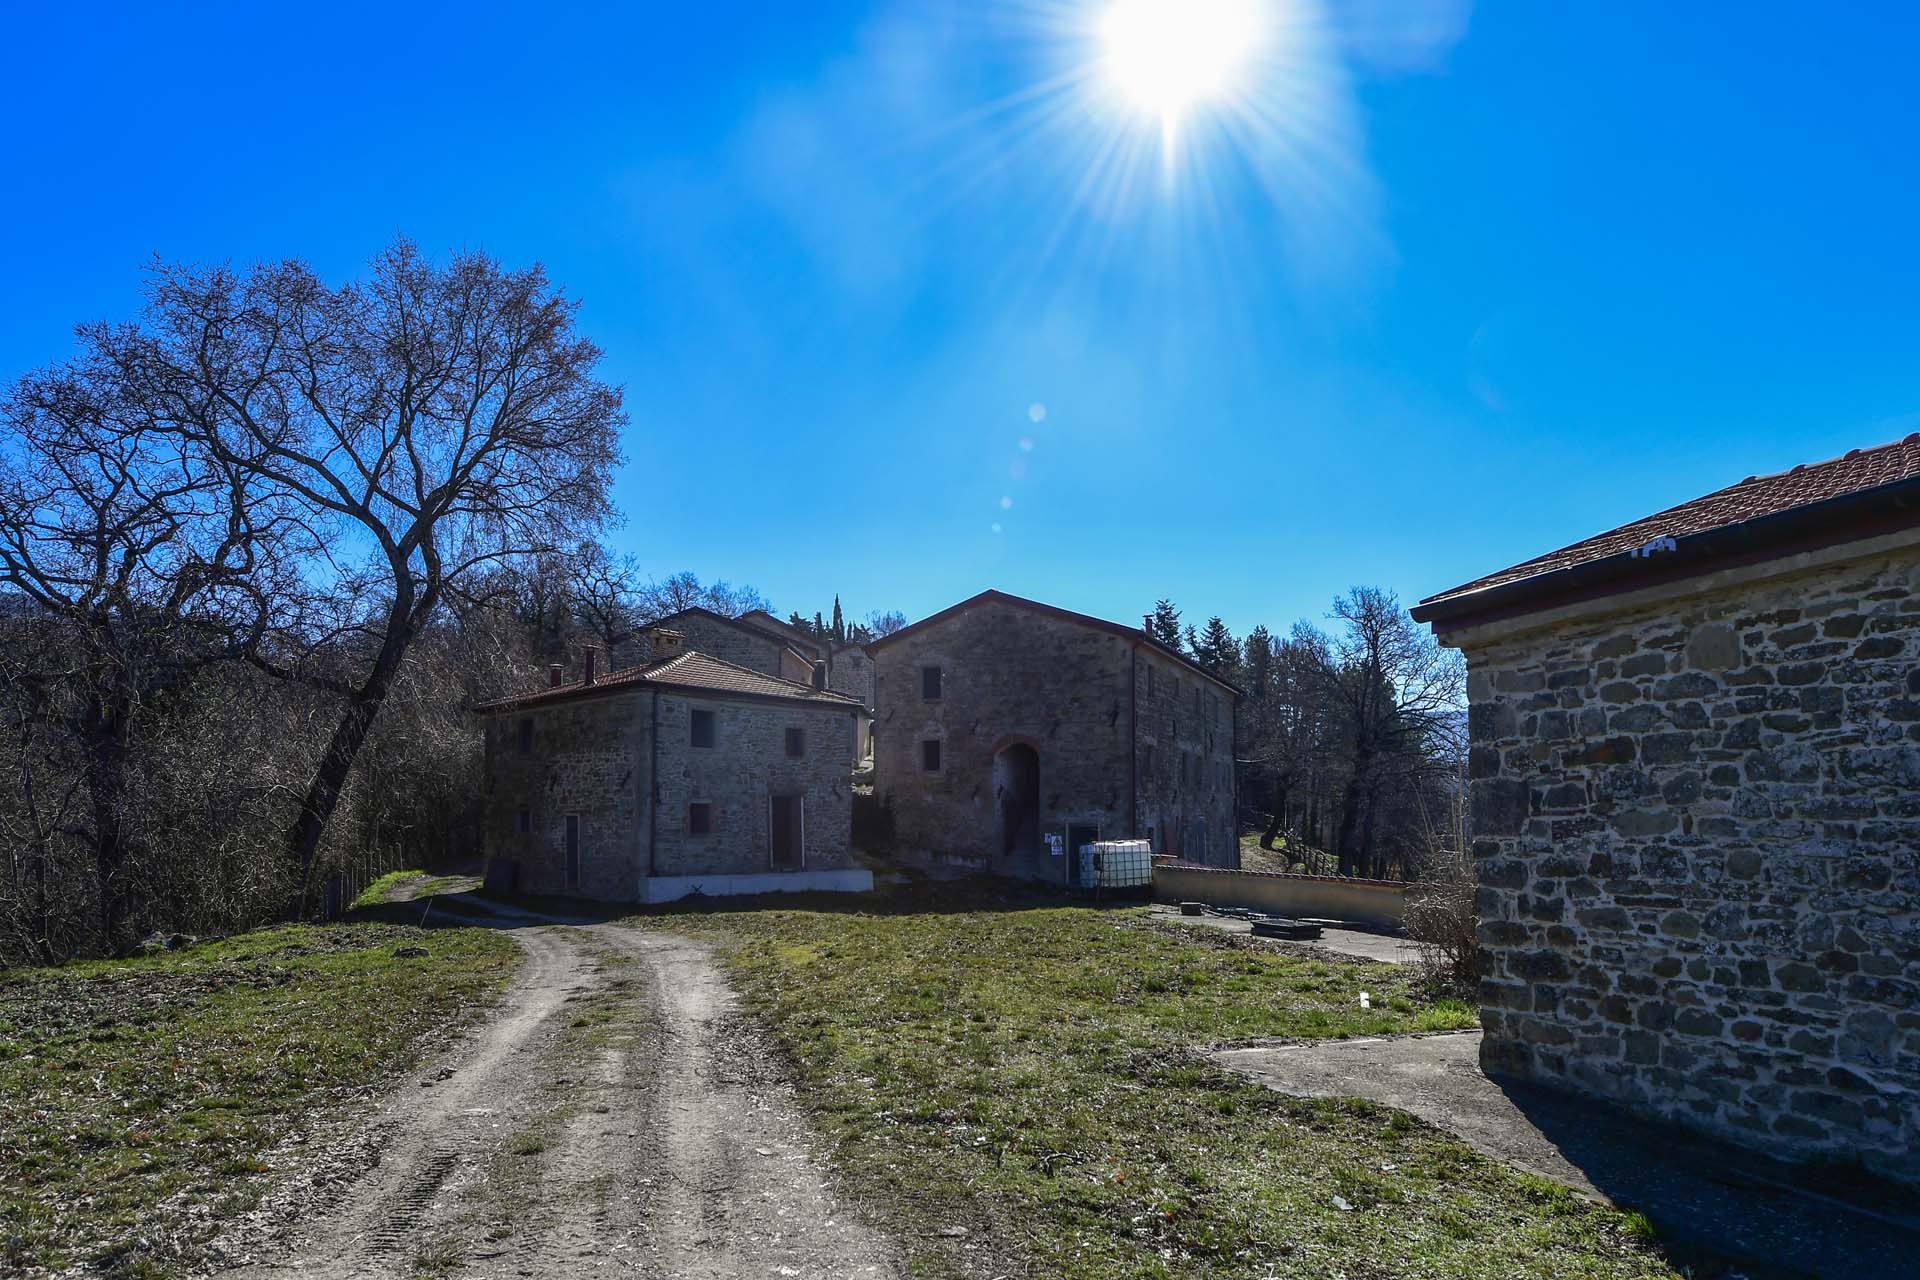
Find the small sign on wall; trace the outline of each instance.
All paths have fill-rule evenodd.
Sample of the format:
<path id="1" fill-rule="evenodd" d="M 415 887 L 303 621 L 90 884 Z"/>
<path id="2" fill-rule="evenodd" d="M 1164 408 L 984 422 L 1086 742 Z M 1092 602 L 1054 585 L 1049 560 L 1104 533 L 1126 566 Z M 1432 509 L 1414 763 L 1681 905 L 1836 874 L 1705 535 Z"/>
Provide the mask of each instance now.
<path id="1" fill-rule="evenodd" d="M 1046 833 L 1045 839 L 1050 855 L 1056 857 L 1064 856 L 1064 836 L 1059 833 Z"/>

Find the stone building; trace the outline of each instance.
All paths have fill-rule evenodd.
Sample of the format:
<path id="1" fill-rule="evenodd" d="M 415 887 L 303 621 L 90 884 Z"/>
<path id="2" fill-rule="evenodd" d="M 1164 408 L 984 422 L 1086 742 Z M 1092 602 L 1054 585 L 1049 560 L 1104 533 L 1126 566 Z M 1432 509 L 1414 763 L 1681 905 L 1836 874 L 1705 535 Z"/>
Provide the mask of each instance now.
<path id="1" fill-rule="evenodd" d="M 1065 883 L 1075 860 L 1057 853 L 1100 839 L 1152 838 L 1155 851 L 1220 866 L 1238 866 L 1232 757 L 1237 690 L 1136 627 L 1129 627 L 989 590 L 870 644 L 876 689 L 875 787 L 904 853 L 983 867 L 997 873 Z"/>
<path id="2" fill-rule="evenodd" d="M 858 700 L 688 649 L 673 631 L 655 629 L 645 638 L 652 657 L 642 665 L 600 676 L 590 649 L 581 679 L 567 683 L 556 666 L 546 689 L 484 704 L 486 795 L 483 835 L 487 860 L 512 859 L 523 891 L 621 901 L 664 901 L 686 895 L 871 888 L 871 874 L 857 867 L 851 853 L 851 771 L 854 742 L 867 716 Z"/>
<path id="3" fill-rule="evenodd" d="M 653 658 L 649 637 L 658 629 L 679 635 L 686 648 L 753 670 L 797 683 L 812 683 L 817 656 L 812 645 L 797 645 L 782 631 L 758 625 L 748 616 L 732 618 L 696 605 L 657 619 L 634 635 L 633 656 L 636 663 L 645 663 Z"/>
<path id="4" fill-rule="evenodd" d="M 1413 612 L 1469 659 L 1471 828 L 1486 965 L 1481 1000 L 1487 1067 L 1576 1089 L 1781 1154 L 1852 1158 L 1906 1181 L 1920 1176 L 1920 434 L 1895 443 L 1742 483 L 1426 600 Z"/>
<path id="5" fill-rule="evenodd" d="M 859 642 L 823 640 L 763 610 L 753 610 L 741 615 L 737 622 L 781 636 L 795 651 L 805 654 L 812 662 L 825 662 L 827 670 L 827 688 L 859 698 L 870 711 L 874 709 L 874 665 L 867 645 Z"/>
<path id="6" fill-rule="evenodd" d="M 863 645 L 849 643 L 826 644 L 759 609 L 732 618 L 695 605 L 657 620 L 651 625 L 684 635 L 687 647 L 789 681 L 817 684 L 824 678 L 824 688 L 854 696 L 869 713 L 858 725 L 853 758 L 856 763 L 865 761 L 870 753 L 873 700 L 872 662 Z M 646 636 L 651 632 L 643 629 L 636 637 L 633 656 L 642 663 L 650 657 Z"/>

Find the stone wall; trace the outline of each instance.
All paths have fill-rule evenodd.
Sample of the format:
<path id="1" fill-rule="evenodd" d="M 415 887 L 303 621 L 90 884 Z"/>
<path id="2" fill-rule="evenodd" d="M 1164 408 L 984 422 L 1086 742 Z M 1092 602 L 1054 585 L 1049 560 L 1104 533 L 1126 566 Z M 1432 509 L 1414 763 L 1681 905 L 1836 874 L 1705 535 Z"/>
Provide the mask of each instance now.
<path id="1" fill-rule="evenodd" d="M 761 873 L 771 869 L 769 796 L 802 795 L 805 869 L 851 868 L 851 767 L 856 716 L 849 710 L 661 693 L 658 810 L 649 815 L 653 692 L 636 688 L 485 717 L 486 793 L 482 830 L 486 855 L 517 860 L 522 891 L 631 902 L 648 872 L 649 839 L 657 875 Z M 715 747 L 691 747 L 690 712 L 694 706 L 715 711 Z M 566 878 L 565 838 L 568 816 L 578 819 L 581 874 L 577 886 Z M 699 837 L 687 832 L 687 805 L 695 800 L 713 805 L 713 832 Z M 785 754 L 787 728 L 802 729 L 806 751 L 799 759 Z M 521 721 L 532 724 L 531 750 L 520 751 Z M 523 809 L 529 830 L 520 830 Z"/>
<path id="2" fill-rule="evenodd" d="M 1522 634 L 1469 638 L 1471 819 L 1487 970 L 1481 1000 L 1489 1067 L 1569 1086 L 1780 1153 L 1854 1158 L 1905 1179 L 1920 1177 L 1920 691 L 1920 551 L 1908 550 Z"/>
<path id="3" fill-rule="evenodd" d="M 856 718 L 852 710 L 827 710 L 798 705 L 683 697 L 668 693 L 660 697 L 660 791 L 654 854 L 655 873 L 664 876 L 761 873 L 771 870 L 770 796 L 802 795 L 805 869 L 822 870 L 851 867 L 851 759 Z M 690 713 L 696 708 L 715 712 L 715 744 L 711 749 L 691 747 Z M 712 805 L 712 833 L 696 836 L 687 830 L 687 805 L 697 802 Z M 796 727 L 805 734 L 805 755 L 796 759 L 785 755 L 785 732 Z"/>
<path id="4" fill-rule="evenodd" d="M 488 716 L 484 720 L 486 775 L 483 840 L 486 857 L 507 857 L 520 863 L 520 888 L 527 893 L 560 894 L 618 901 L 633 899 L 637 877 L 644 874 L 643 847 L 635 833 L 644 832 L 648 778 L 648 695 L 635 691 Z M 566 881 L 565 846 L 566 819 L 570 814 L 579 818 L 580 882 L 576 887 Z M 532 725 L 531 750 L 521 752 L 519 727 L 523 719 Z M 530 830 L 520 831 L 522 809 Z"/>
<path id="5" fill-rule="evenodd" d="M 1155 745 L 1154 769 L 1136 798 L 1133 692 L 1143 695 L 1148 677 L 1136 670 L 1132 644 L 1117 634 L 1013 605 L 987 602 L 874 648 L 876 719 L 874 750 L 877 796 L 891 810 L 900 851 L 971 863 L 1004 874 L 1065 883 L 1071 860 L 1044 852 L 1005 857 L 995 807 L 995 758 L 1010 745 L 1030 746 L 1039 761 L 1039 830 L 1067 837 L 1069 826 L 1090 828 L 1105 840 L 1134 837 L 1161 823 L 1176 831 L 1182 815 L 1222 846 L 1231 833 L 1231 707 L 1225 708 L 1225 729 L 1212 728 L 1212 705 L 1203 694 L 1199 711 L 1187 711 L 1198 676 L 1188 671 L 1177 686 L 1158 674 L 1141 723 Z M 941 698 L 923 697 L 922 669 L 933 665 L 942 670 Z M 940 769 L 923 769 L 922 743 L 941 742 Z M 1181 665 L 1141 652 L 1139 665 L 1154 664 L 1176 673 Z M 1178 771 L 1182 751 L 1195 756 L 1184 789 Z M 1227 776 L 1224 789 L 1209 780 Z"/>
<path id="6" fill-rule="evenodd" d="M 1221 867 L 1239 866 L 1233 797 L 1233 727 L 1231 695 L 1185 666 L 1145 649 L 1140 650 L 1135 670 L 1140 834 L 1152 838 L 1155 853 Z"/>
<path id="7" fill-rule="evenodd" d="M 684 636 L 684 650 L 698 651 L 758 672 L 804 683 L 808 680 L 810 669 L 777 640 L 704 614 L 688 612 L 660 624 Z M 621 653 L 622 662 L 640 666 L 651 660 L 650 636 L 644 627 Z"/>

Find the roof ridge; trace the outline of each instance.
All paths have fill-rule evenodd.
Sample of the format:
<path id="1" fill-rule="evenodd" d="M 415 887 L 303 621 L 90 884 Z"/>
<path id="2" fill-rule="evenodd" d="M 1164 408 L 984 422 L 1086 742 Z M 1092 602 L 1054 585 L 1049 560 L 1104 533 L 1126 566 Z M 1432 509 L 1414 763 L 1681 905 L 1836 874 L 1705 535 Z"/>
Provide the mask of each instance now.
<path id="1" fill-rule="evenodd" d="M 1913 431 L 1904 436 L 1876 445 L 1855 447 L 1840 455 L 1813 462 L 1801 462 L 1780 471 L 1750 474 L 1742 480 L 1715 492 L 1722 492 L 1748 484 L 1780 478 L 1839 463 L 1857 460 L 1864 456 L 1894 449 L 1901 446 L 1920 444 L 1920 431 Z"/>
<path id="2" fill-rule="evenodd" d="M 700 650 L 689 650 L 671 661 L 676 662 L 686 658 L 699 657 L 722 666 L 762 679 L 769 680 L 788 685 L 811 693 L 838 692 L 818 689 L 808 683 L 793 681 L 781 676 L 771 674 L 748 667 Z"/>

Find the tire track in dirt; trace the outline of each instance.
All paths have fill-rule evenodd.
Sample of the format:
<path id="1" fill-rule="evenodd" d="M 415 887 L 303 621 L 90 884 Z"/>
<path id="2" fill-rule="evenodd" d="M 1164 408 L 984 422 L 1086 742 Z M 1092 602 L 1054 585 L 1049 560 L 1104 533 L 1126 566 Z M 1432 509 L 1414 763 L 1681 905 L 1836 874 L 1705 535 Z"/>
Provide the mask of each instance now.
<path id="1" fill-rule="evenodd" d="M 495 1020 L 427 1069 L 428 1090 L 407 1079 L 365 1124 L 384 1139 L 378 1160 L 268 1251 L 271 1259 L 224 1275 L 342 1280 L 384 1276 L 562 1277 L 598 1270 L 659 1280 L 892 1278 L 903 1274 L 889 1240 L 853 1219 L 835 1199 L 813 1155 L 809 1133 L 767 1051 L 739 1018 L 733 993 L 701 944 L 674 935 L 616 924 L 562 925 L 502 914 L 528 955 Z M 228 1256 L 250 1256 L 243 1241 Z"/>

